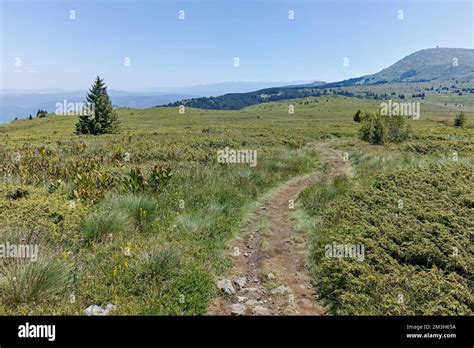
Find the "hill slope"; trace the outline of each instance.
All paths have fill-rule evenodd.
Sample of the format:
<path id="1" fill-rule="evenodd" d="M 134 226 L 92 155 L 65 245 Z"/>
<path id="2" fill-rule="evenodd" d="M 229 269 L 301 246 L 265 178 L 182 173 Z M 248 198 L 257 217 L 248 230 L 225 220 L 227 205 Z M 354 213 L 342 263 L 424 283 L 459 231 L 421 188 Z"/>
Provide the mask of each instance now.
<path id="1" fill-rule="evenodd" d="M 346 86 L 353 85 L 367 85 L 404 82 L 408 83 L 455 79 L 470 80 L 474 80 L 474 49 L 452 48 L 432 48 L 418 51 L 407 56 L 389 67 L 374 74 L 331 84 L 329 85 L 342 85 Z"/>
<path id="2" fill-rule="evenodd" d="M 302 98 L 310 96 L 318 96 L 326 93 L 328 88 L 354 86 L 365 86 L 396 83 L 413 83 L 459 79 L 463 81 L 474 81 L 474 49 L 452 48 L 433 48 L 418 51 L 404 58 L 387 68 L 375 74 L 331 83 L 325 83 L 317 81 L 311 84 L 269 88 L 247 93 L 238 93 L 226 94 L 218 97 L 186 99 L 168 105 L 175 106 L 184 105 L 197 108 L 212 109 L 237 110 L 248 106 L 266 102 L 297 98 Z M 350 92 L 342 90 L 337 92 L 342 95 L 353 96 Z"/>
<path id="3" fill-rule="evenodd" d="M 287 99 L 304 98 L 310 96 L 317 96 L 321 95 L 321 90 L 319 90 L 319 86 L 323 86 L 325 82 L 314 82 L 308 85 L 298 86 L 290 86 L 269 88 L 247 93 L 231 93 L 216 97 L 205 97 L 188 99 L 184 99 L 174 103 L 168 104 L 168 106 L 174 106 L 185 105 L 191 107 L 206 109 L 234 110 L 238 110 L 251 105 Z"/>

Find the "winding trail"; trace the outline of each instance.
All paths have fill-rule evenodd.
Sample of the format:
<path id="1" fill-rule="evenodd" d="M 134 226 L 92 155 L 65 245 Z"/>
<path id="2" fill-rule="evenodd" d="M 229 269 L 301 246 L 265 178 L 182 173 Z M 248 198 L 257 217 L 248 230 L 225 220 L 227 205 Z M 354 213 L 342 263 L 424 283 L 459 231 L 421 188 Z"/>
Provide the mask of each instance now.
<path id="1" fill-rule="evenodd" d="M 345 172 L 347 168 L 344 161 L 330 146 L 334 142 L 331 141 L 314 145 L 315 149 L 323 159 L 331 164 L 331 169 L 327 172 L 314 173 L 293 179 L 285 183 L 269 195 L 251 214 L 241 239 L 235 240 L 231 246 L 230 254 L 233 258 L 233 266 L 225 278 L 233 282 L 234 294 L 227 294 L 223 292 L 211 300 L 208 311 L 210 315 L 283 315 L 287 314 L 310 315 L 324 315 L 326 311 L 317 301 L 317 297 L 312 286 L 310 276 L 306 268 L 304 257 L 304 242 L 302 234 L 295 231 L 290 220 L 291 208 L 291 200 L 295 201 L 301 191 L 316 181 L 326 178 L 337 176 Z M 240 278 L 240 286 L 235 280 Z"/>

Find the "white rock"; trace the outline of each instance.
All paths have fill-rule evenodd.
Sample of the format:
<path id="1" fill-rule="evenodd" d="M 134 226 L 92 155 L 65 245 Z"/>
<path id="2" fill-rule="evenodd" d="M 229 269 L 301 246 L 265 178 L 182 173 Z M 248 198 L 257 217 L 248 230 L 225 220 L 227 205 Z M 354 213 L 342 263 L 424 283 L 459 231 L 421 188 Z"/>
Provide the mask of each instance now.
<path id="1" fill-rule="evenodd" d="M 283 285 L 281 285 L 271 290 L 272 295 L 273 294 L 285 294 L 289 292 L 291 292 L 289 288 Z"/>
<path id="2" fill-rule="evenodd" d="M 259 290 L 260 289 L 253 287 L 255 288 L 246 288 L 242 289 L 242 291 L 247 292 L 255 292 Z"/>
<path id="3" fill-rule="evenodd" d="M 228 279 L 222 279 L 217 282 L 217 287 L 221 290 L 227 294 L 231 295 L 235 294 L 235 290 L 233 286 L 232 287 L 232 282 Z"/>
<path id="4" fill-rule="evenodd" d="M 234 284 L 238 285 L 240 287 L 238 288 L 243 288 L 245 285 L 247 281 L 246 277 L 238 277 L 234 279 Z"/>
<path id="5" fill-rule="evenodd" d="M 103 316 L 107 315 L 117 307 L 111 303 L 110 303 L 106 305 L 105 309 L 100 306 L 96 305 L 92 305 L 86 308 L 84 312 L 86 316 Z"/>
<path id="6" fill-rule="evenodd" d="M 88 307 L 87 307 L 84 312 L 86 316 L 101 316 L 106 315 L 105 310 L 101 307 L 97 305 L 92 305 Z"/>
<path id="7" fill-rule="evenodd" d="M 108 314 L 112 311 L 115 310 L 116 306 L 111 303 L 108 303 L 106 306 L 105 310 L 106 314 Z"/>
<path id="8" fill-rule="evenodd" d="M 255 300 L 251 299 L 249 300 L 245 303 L 245 304 L 249 306 L 254 306 L 258 304 L 262 304 L 262 302 L 260 301 Z"/>
<path id="9" fill-rule="evenodd" d="M 256 306 L 253 311 L 255 315 L 270 315 L 270 313 L 268 309 L 262 306 Z"/>
<path id="10" fill-rule="evenodd" d="M 270 272 L 270 273 L 267 274 L 267 278 L 270 279 L 275 279 L 275 275 L 274 274 Z"/>
<path id="11" fill-rule="evenodd" d="M 238 303 L 236 304 L 232 304 L 231 309 L 231 314 L 234 315 L 240 315 L 244 314 L 246 307 L 243 305 Z"/>

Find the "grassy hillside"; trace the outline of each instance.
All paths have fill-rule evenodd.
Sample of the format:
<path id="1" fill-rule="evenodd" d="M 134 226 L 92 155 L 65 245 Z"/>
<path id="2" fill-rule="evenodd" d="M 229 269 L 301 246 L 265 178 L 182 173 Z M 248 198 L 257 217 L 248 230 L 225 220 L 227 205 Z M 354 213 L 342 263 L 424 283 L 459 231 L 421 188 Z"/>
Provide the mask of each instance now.
<path id="1" fill-rule="evenodd" d="M 360 82 L 366 84 L 412 82 L 425 82 L 437 80 L 474 80 L 474 49 L 450 48 L 432 48 L 418 51 L 400 60 L 391 66 L 375 74 L 365 78 Z"/>
<path id="2" fill-rule="evenodd" d="M 377 73 L 337 82 L 325 83 L 316 81 L 312 84 L 269 88 L 246 93 L 233 93 L 215 97 L 185 99 L 168 105 L 175 106 L 184 105 L 196 108 L 220 110 L 238 110 L 252 105 L 290 99 L 313 97 L 336 94 L 351 97 L 359 97 L 385 100 L 398 98 L 400 94 L 409 99 L 412 95 L 429 94 L 443 103 L 452 102 L 456 104 L 466 102 L 472 107 L 472 95 L 474 91 L 474 50 L 457 48 L 432 48 L 418 51 L 400 60 L 391 66 Z M 456 100 L 441 97 L 447 94 L 459 96 Z M 467 98 L 462 96 L 471 95 Z"/>
<path id="3" fill-rule="evenodd" d="M 377 110 L 376 101 L 335 96 L 323 96 L 257 105 L 237 111 L 218 111 L 187 108 L 181 115 L 178 108 L 118 109 L 123 131 L 117 135 L 89 136 L 72 135 L 76 118 L 69 116 L 49 116 L 39 119 L 16 121 L 0 127 L 0 243 L 16 241 L 38 243 L 41 262 L 25 263 L 3 259 L 0 274 L 0 314 L 81 314 L 89 305 L 114 303 L 117 314 L 202 314 L 206 312 L 208 302 L 215 292 L 215 279 L 226 270 L 231 261 L 223 256 L 229 242 L 238 232 L 246 212 L 261 194 L 294 176 L 318 170 L 324 167 L 318 155 L 308 144 L 334 138 L 355 139 L 359 126 L 351 120 L 356 109 Z M 384 147 L 383 151 L 401 151 L 423 157 L 426 149 L 444 158 L 456 148 L 462 156 L 472 156 L 472 112 L 465 128 L 457 129 L 449 125 L 456 113 L 446 106 L 435 106 L 448 122 L 428 118 L 409 122 L 417 136 L 400 148 Z M 226 148 L 258 150 L 258 164 L 255 168 L 244 165 L 225 165 L 217 163 L 217 151 Z M 287 113 L 289 104 L 294 105 L 294 114 Z M 454 209 L 458 203 L 454 202 L 445 209 Z M 454 192 L 461 181 L 453 181 Z"/>
<path id="4" fill-rule="evenodd" d="M 214 97 L 206 97 L 186 99 L 169 104 L 169 106 L 174 106 L 185 105 L 191 107 L 206 109 L 231 110 L 238 110 L 251 105 L 281 100 L 297 98 L 302 98 L 310 96 L 317 96 L 322 94 L 317 86 L 324 84 L 322 83 L 315 83 L 302 87 L 294 86 L 282 87 L 278 87 L 263 89 L 254 92 L 240 93 L 232 93 Z"/>

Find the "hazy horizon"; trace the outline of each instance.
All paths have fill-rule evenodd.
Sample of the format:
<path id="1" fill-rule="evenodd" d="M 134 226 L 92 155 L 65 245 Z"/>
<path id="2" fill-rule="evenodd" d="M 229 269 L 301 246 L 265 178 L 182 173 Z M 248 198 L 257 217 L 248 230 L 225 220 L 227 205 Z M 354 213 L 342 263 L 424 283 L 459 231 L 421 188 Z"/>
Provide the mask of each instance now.
<path id="1" fill-rule="evenodd" d="M 137 89 L 118 89 L 108 86 L 108 89 L 121 92 L 140 93 L 148 93 L 171 92 L 175 90 L 199 87 L 213 86 L 217 85 L 234 84 L 274 84 L 278 85 L 283 84 L 300 84 L 309 83 L 321 80 L 315 79 L 311 79 L 307 80 L 285 81 L 220 81 L 201 84 L 186 85 L 173 87 L 169 86 L 161 86 L 144 89 L 139 88 Z M 58 87 L 36 88 L 5 88 L 0 88 L 0 92 L 7 91 L 7 93 L 13 93 L 9 91 L 18 91 L 36 93 L 36 91 L 49 91 L 53 93 L 56 92 L 75 92 L 88 90 L 88 88 L 64 88 Z M 333 82 L 331 81 L 320 81 L 323 82 Z"/>

